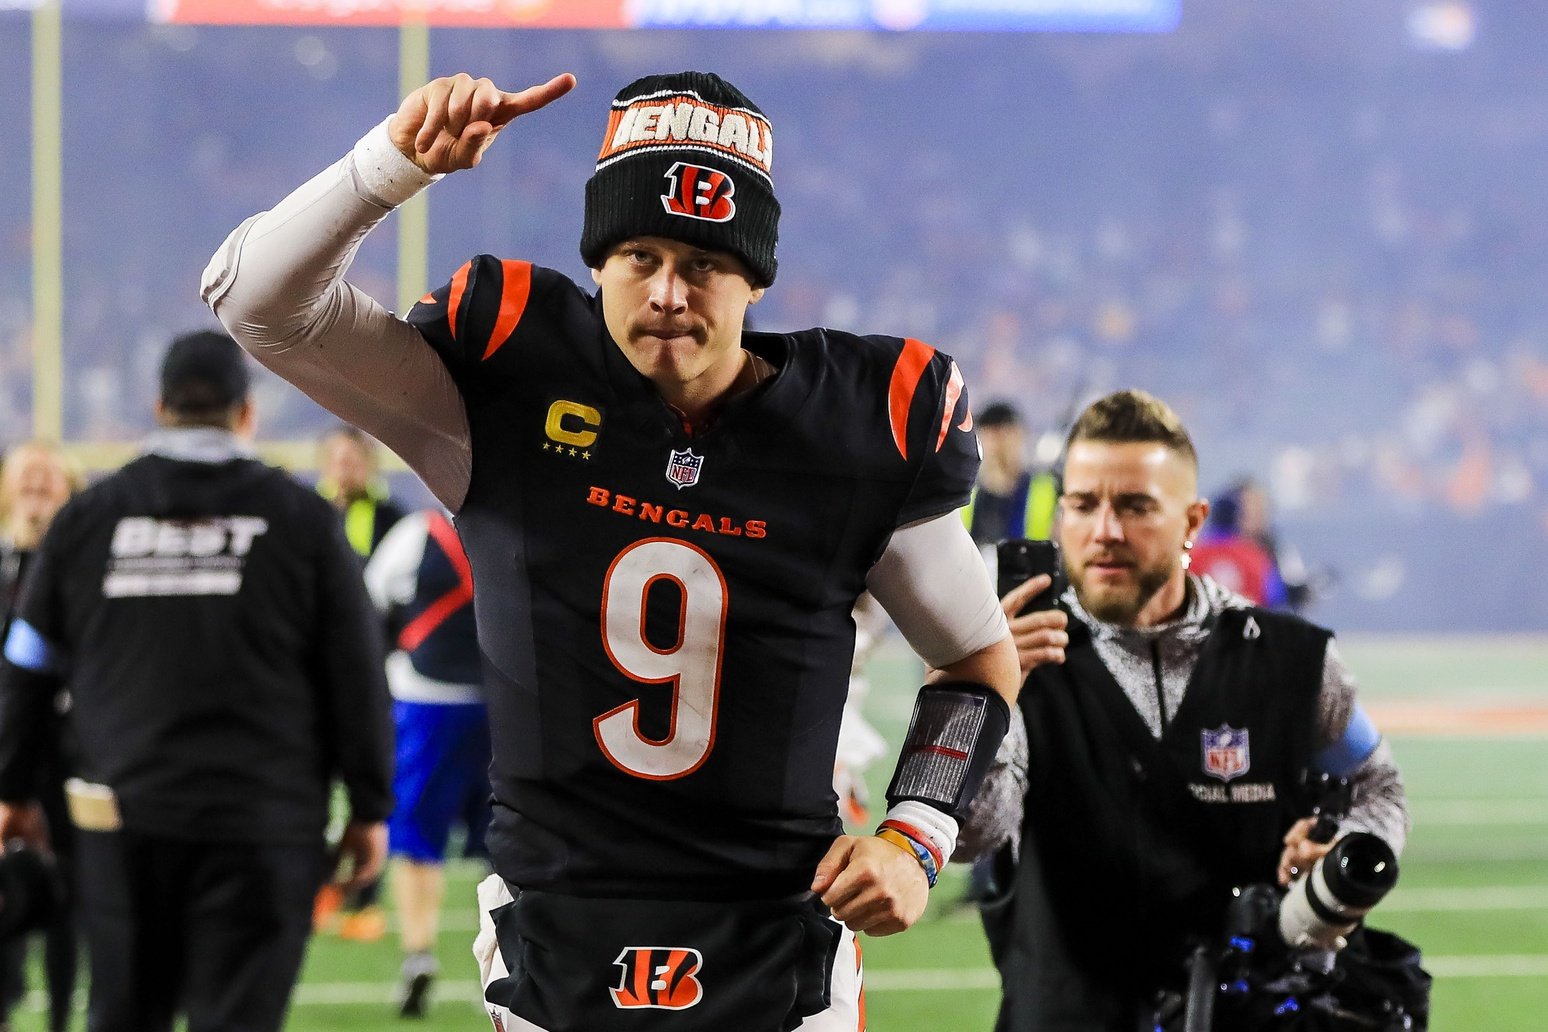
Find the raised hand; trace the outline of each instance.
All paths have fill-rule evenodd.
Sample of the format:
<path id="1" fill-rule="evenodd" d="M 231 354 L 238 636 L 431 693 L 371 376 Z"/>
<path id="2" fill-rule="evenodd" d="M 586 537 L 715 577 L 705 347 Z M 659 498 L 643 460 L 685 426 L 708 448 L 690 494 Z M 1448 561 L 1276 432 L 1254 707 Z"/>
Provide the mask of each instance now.
<path id="1" fill-rule="evenodd" d="M 465 73 L 435 79 L 406 96 L 388 124 L 389 135 L 399 151 L 427 172 L 435 175 L 475 167 L 496 136 L 517 117 L 538 110 L 569 92 L 577 84 L 574 76 L 565 72 L 544 83 L 513 93 L 502 90 L 487 78 L 475 79 Z"/>
<path id="2" fill-rule="evenodd" d="M 1299 820 L 1287 831 L 1283 839 L 1284 845 L 1277 874 L 1280 886 L 1287 886 L 1294 880 L 1305 875 L 1315 864 L 1333 848 L 1333 842 L 1317 842 L 1309 836 L 1316 823 L 1316 818 L 1307 817 Z"/>
<path id="3" fill-rule="evenodd" d="M 1038 665 L 1065 662 L 1065 648 L 1068 644 L 1067 615 L 1059 609 L 1037 610 L 1021 616 L 1016 615 L 1024 605 L 1050 586 L 1052 578 L 1046 574 L 1040 574 L 1031 578 L 1004 596 L 1001 605 L 1007 616 L 1017 651 L 1020 672 L 1023 679 Z"/>

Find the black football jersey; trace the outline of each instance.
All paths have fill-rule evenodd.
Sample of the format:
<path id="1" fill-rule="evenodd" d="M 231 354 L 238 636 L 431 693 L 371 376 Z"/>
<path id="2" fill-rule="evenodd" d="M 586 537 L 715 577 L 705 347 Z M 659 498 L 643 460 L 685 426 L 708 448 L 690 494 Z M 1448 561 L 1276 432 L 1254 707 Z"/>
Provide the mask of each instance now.
<path id="1" fill-rule="evenodd" d="M 851 609 L 895 528 L 963 506 L 976 473 L 979 452 L 960 375 L 949 357 L 918 341 L 814 329 L 792 334 L 746 333 L 743 344 L 775 365 L 778 373 L 728 403 L 709 428 L 693 436 L 610 338 L 599 301 L 560 273 L 523 262 L 479 256 L 408 315 L 447 365 L 465 401 L 472 440 L 472 480 L 456 521 L 472 565 L 493 743 L 494 820 L 489 839 L 497 870 L 514 885 L 580 894 L 705 898 L 787 895 L 807 889 L 816 863 L 841 829 L 830 781 L 854 643 Z"/>

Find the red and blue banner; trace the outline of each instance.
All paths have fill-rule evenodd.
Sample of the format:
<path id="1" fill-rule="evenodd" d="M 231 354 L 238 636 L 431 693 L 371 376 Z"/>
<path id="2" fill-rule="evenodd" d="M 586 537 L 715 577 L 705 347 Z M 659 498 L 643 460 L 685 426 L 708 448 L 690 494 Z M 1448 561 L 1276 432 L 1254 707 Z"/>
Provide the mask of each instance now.
<path id="1" fill-rule="evenodd" d="M 998 31 L 1167 32 L 1178 26 L 1182 0 L 62 0 L 65 15 L 143 19 L 160 24 L 386 26 L 418 21 L 436 27 L 595 29 L 832 29 L 898 31 Z M 0 9 L 31 9 L 45 0 L 0 0 Z"/>

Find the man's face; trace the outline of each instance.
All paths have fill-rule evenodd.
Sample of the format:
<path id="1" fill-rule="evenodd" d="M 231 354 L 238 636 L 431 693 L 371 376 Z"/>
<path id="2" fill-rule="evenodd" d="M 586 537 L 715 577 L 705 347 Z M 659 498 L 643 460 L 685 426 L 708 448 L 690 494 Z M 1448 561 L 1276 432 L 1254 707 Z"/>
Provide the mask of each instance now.
<path id="1" fill-rule="evenodd" d="M 1268 506 L 1267 498 L 1262 489 L 1254 485 L 1246 485 L 1239 493 L 1239 528 L 1242 534 L 1253 537 L 1266 533 L 1269 527 Z"/>
<path id="2" fill-rule="evenodd" d="M 376 471 L 374 457 L 360 442 L 347 435 L 335 433 L 322 443 L 320 461 L 320 473 L 323 479 L 332 483 L 344 498 L 360 497 L 366 494 Z"/>
<path id="3" fill-rule="evenodd" d="M 69 477 L 57 456 L 45 450 L 24 446 L 16 450 L 5 463 L 4 472 L 5 481 L 3 494 L 9 502 L 8 520 L 40 528 L 46 525 L 69 498 L 71 491 Z"/>
<path id="4" fill-rule="evenodd" d="M 764 288 L 754 286 L 745 264 L 732 253 L 704 249 L 667 238 L 644 237 L 627 240 L 611 248 L 601 268 L 592 273 L 602 292 L 604 317 L 609 332 L 634 367 L 670 397 L 709 373 L 734 370 L 741 361 L 739 350 L 746 309 L 762 297 Z"/>
<path id="5" fill-rule="evenodd" d="M 1024 435 L 1021 427 L 1013 422 L 989 427 L 980 426 L 978 432 L 984 464 L 1008 470 L 1020 470 L 1024 464 Z"/>
<path id="6" fill-rule="evenodd" d="M 1058 531 L 1070 580 L 1084 609 L 1099 620 L 1120 625 L 1144 626 L 1165 620 L 1184 601 L 1184 542 L 1192 540 L 1202 526 L 1209 506 L 1196 496 L 1196 471 L 1184 456 L 1159 443 L 1116 443 L 1082 440 L 1071 445 L 1066 460 Z"/>

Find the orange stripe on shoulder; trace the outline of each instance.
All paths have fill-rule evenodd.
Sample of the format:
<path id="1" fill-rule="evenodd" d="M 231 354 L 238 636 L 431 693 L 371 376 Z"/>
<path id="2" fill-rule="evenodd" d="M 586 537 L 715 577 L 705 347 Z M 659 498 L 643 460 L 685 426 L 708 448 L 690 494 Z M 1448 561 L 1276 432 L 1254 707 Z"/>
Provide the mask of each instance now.
<path id="1" fill-rule="evenodd" d="M 951 427 L 951 421 L 964 388 L 964 379 L 956 363 L 952 361 L 945 395 L 944 408 L 941 424 L 935 448 L 936 453 L 940 451 Z M 966 430 L 971 424 L 970 413 L 962 429 Z"/>
<path id="2" fill-rule="evenodd" d="M 483 357 L 486 361 L 507 342 L 522 317 L 530 297 L 533 267 L 529 261 L 502 260 L 503 280 L 501 301 L 496 321 Z"/>
<path id="3" fill-rule="evenodd" d="M 463 264 L 452 277 L 447 303 L 447 319 L 451 338 L 456 341 L 460 309 L 466 289 L 467 281 L 471 271 L 471 262 Z"/>
<path id="4" fill-rule="evenodd" d="M 933 347 L 915 339 L 905 339 L 904 344 L 893 370 L 889 390 L 889 406 L 891 426 L 895 443 L 903 459 L 908 460 L 907 437 L 908 416 L 917 387 L 925 369 L 935 354 Z"/>

